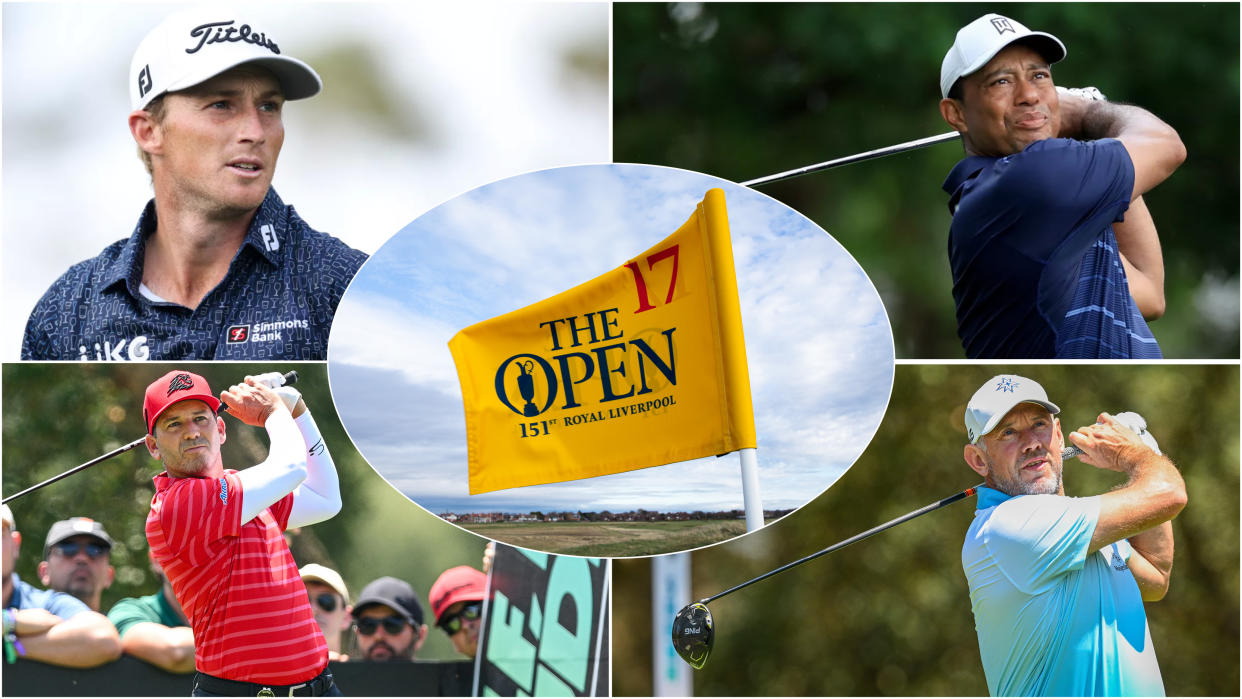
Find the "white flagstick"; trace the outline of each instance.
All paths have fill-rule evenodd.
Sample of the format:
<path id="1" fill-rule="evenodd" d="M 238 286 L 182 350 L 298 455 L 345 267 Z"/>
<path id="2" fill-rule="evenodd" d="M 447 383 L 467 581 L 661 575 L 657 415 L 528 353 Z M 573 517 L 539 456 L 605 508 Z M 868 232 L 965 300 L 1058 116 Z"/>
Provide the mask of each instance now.
<path id="1" fill-rule="evenodd" d="M 746 528 L 748 532 L 762 528 L 764 524 L 764 517 L 759 488 L 756 450 L 752 448 L 743 448 L 739 452 L 746 523 Z"/>

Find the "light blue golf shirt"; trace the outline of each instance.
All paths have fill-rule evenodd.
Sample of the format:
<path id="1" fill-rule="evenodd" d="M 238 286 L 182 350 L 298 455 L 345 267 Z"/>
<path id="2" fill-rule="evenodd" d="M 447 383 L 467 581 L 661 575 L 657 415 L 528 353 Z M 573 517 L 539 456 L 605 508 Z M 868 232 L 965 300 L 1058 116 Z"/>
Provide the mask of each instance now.
<path id="1" fill-rule="evenodd" d="M 1010 496 L 991 488 L 979 487 L 975 518 L 967 533 L 962 552 L 963 567 L 968 580 L 981 656 L 990 693 L 995 696 L 1164 696 L 1164 689 L 1138 585 L 1126 563 L 1133 550 L 1124 539 L 1088 555 L 1088 548 L 1099 517 L 1100 497 L 1075 498 L 1053 495 Z"/>

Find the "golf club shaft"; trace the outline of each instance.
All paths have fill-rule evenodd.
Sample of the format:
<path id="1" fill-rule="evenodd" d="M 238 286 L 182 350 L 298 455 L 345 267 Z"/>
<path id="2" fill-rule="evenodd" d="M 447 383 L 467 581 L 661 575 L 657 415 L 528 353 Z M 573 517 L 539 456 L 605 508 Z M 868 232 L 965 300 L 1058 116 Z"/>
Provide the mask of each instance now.
<path id="1" fill-rule="evenodd" d="M 144 443 L 146 439 L 146 435 L 93 459 L 89 461 L 10 496 L 4 497 L 0 504 L 6 504 L 10 501 L 23 496 L 104 461 L 129 451 Z M 284 385 L 296 383 L 298 376 L 296 371 L 291 371 L 283 375 Z M 228 408 L 226 404 L 220 403 L 219 412 L 226 412 Z"/>
<path id="2" fill-rule="evenodd" d="M 758 185 L 767 184 L 836 167 L 904 152 L 959 139 L 961 135 L 955 131 L 947 133 L 915 140 L 853 155 L 848 156 L 742 182 L 741 185 L 753 187 Z"/>
<path id="3" fill-rule="evenodd" d="M 775 569 L 710 597 L 697 601 L 701 604 L 705 604 L 784 571 L 862 540 L 882 531 L 951 504 L 975 494 L 979 486 L 975 486 L 892 520 L 823 549 L 817 552 Z"/>

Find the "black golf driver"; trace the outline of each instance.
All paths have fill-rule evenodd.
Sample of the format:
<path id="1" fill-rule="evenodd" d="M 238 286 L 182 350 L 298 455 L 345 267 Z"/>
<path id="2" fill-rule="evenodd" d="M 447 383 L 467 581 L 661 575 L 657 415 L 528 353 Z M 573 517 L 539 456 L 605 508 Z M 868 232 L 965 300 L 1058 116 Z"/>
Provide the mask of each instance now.
<path id="1" fill-rule="evenodd" d="M 975 486 L 875 527 L 800 559 L 775 569 L 710 597 L 693 602 L 680 610 L 674 619 L 671 634 L 673 645 L 680 657 L 695 669 L 702 669 L 710 655 L 714 641 L 714 623 L 707 603 L 779 573 L 862 540 L 884 530 L 946 506 L 975 494 L 979 486 Z M 1078 448 L 1071 445 L 1062 449 L 1062 460 L 1074 458 L 1083 452 Z M 1138 430 L 1145 429 L 1144 423 Z"/>
<path id="2" fill-rule="evenodd" d="M 775 569 L 710 597 L 693 602 L 679 611 L 674 620 L 671 633 L 674 648 L 681 658 L 695 669 L 702 669 L 711 653 L 714 641 L 714 625 L 711 613 L 706 605 L 712 601 L 767 578 L 871 536 L 884 530 L 974 495 L 979 486 L 975 486 L 875 527 L 800 559 Z"/>
<path id="3" fill-rule="evenodd" d="M 79 472 L 104 461 L 129 451 L 144 443 L 146 439 L 146 435 L 71 469 L 12 495 L 3 498 L 0 504 L 4 504 Z M 284 384 L 292 384 L 297 382 L 298 376 L 296 371 L 291 371 L 283 374 Z M 218 411 L 223 413 L 229 408 L 222 402 Z"/>

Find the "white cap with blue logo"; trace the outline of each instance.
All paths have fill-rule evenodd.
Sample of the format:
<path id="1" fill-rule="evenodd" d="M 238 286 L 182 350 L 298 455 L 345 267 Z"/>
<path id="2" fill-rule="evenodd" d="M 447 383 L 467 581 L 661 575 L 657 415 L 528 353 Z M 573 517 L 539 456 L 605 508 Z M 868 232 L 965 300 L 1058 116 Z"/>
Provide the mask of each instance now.
<path id="1" fill-rule="evenodd" d="M 1025 402 L 1035 403 L 1047 409 L 1054 415 L 1059 414 L 1060 408 L 1049 400 L 1045 391 L 1036 381 L 1016 375 L 997 375 L 982 385 L 974 394 L 967 405 L 965 415 L 965 421 L 971 445 L 977 442 L 980 438 L 990 432 L 1015 406 Z"/>

